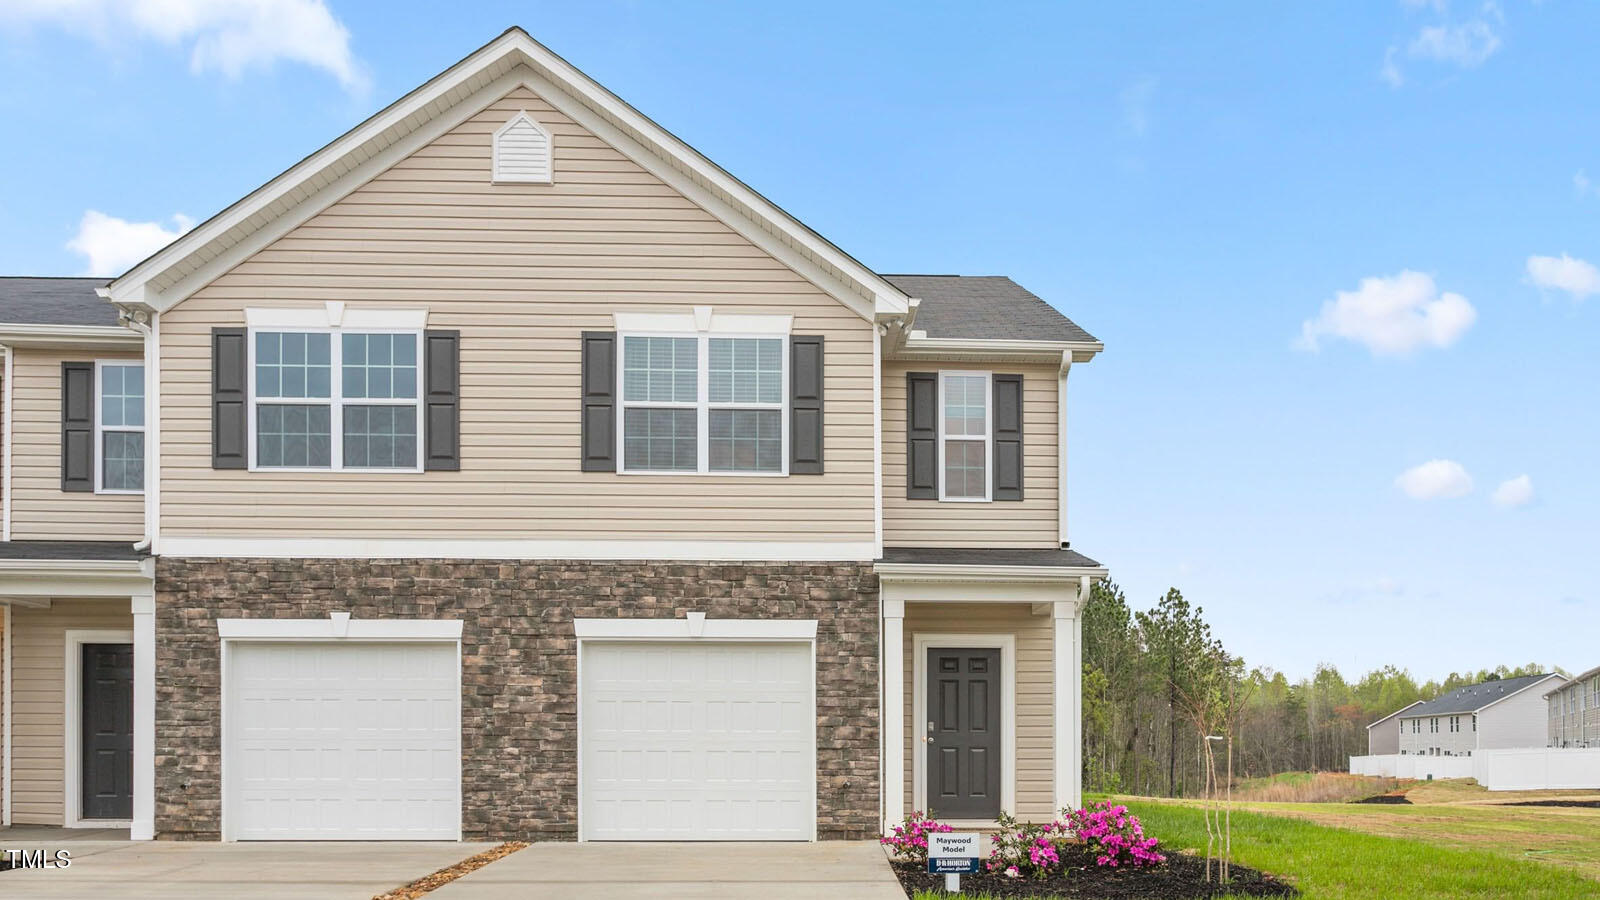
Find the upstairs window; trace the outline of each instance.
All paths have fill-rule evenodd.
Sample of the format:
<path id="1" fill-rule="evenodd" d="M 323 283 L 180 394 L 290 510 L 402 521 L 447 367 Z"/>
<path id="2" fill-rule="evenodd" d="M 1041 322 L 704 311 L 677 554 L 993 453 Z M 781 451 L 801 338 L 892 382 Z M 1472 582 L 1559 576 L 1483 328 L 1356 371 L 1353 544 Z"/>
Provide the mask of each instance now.
<path id="1" fill-rule="evenodd" d="M 526 112 L 521 110 L 493 134 L 493 182 L 552 183 L 552 167 L 553 143 L 550 133 Z"/>
<path id="2" fill-rule="evenodd" d="M 421 471 L 419 332 L 365 332 L 324 329 L 301 331 L 255 331 L 251 336 L 251 469 L 377 471 Z"/>
<path id="3" fill-rule="evenodd" d="M 940 471 L 940 498 L 944 500 L 971 501 L 989 501 L 991 480 L 988 472 L 991 432 L 990 375 L 986 372 L 952 372 L 940 372 L 939 425 L 941 462 Z"/>
<path id="4" fill-rule="evenodd" d="M 786 474 L 787 340 L 776 337 L 625 335 L 621 336 L 621 471 L 625 473 Z"/>
<path id="5" fill-rule="evenodd" d="M 102 493 L 139 493 L 144 486 L 145 426 L 144 365 L 104 361 L 97 364 L 96 415 L 96 490 Z"/>

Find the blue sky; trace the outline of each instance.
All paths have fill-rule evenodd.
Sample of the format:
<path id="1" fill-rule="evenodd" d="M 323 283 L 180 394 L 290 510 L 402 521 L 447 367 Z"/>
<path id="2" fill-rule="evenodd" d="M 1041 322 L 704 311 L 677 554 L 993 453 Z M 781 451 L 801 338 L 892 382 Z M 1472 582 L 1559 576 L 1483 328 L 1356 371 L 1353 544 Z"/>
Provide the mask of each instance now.
<path id="1" fill-rule="evenodd" d="M 1304 675 L 1320 660 L 1351 672 L 1394 662 L 1421 676 L 1529 660 L 1581 670 L 1598 664 L 1597 394 L 1600 388 L 1600 163 L 1600 6 L 1571 2 L 1172 5 L 1163 3 L 991 5 L 472 3 L 21 0 L 0 4 L 0 172 L 0 274 L 106 273 L 229 203 L 515 23 L 878 271 L 1010 274 L 1105 340 L 1107 353 L 1072 373 L 1071 517 L 1074 546 L 1104 561 L 1140 607 L 1174 585 L 1203 606 L 1220 637 L 1250 662 Z"/>

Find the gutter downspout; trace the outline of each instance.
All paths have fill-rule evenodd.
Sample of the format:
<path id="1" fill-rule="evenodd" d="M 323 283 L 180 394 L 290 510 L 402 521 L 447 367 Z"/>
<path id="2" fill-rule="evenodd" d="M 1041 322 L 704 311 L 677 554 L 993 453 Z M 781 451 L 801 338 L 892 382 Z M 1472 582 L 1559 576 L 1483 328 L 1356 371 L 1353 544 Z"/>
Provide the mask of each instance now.
<path id="1" fill-rule="evenodd" d="M 0 400 L 0 443 L 0 452 L 3 456 L 3 461 L 0 465 L 0 541 L 10 542 L 12 527 L 12 459 L 14 353 L 11 345 L 0 345 L 0 353 L 4 353 L 3 374 L 3 396 Z"/>
<path id="2" fill-rule="evenodd" d="M 144 395 L 145 443 L 144 538 L 132 545 L 136 551 L 153 550 L 158 526 L 159 497 L 160 425 L 158 416 L 159 402 L 159 331 L 158 314 L 148 313 L 148 323 L 135 318 L 137 314 L 124 309 L 120 317 L 123 324 L 141 334 L 143 338 L 143 362 L 145 377 Z"/>

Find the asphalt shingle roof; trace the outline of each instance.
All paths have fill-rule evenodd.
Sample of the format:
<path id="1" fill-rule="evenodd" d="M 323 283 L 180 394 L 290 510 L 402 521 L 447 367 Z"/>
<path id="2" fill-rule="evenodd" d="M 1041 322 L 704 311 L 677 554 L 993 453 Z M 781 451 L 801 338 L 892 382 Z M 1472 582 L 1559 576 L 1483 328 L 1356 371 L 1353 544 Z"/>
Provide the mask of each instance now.
<path id="1" fill-rule="evenodd" d="M 1406 710 L 1400 716 L 1405 719 L 1473 712 L 1549 677 L 1547 673 L 1485 682 L 1459 688 Z"/>
<path id="2" fill-rule="evenodd" d="M 927 333 L 930 338 L 966 338 L 970 339 L 1093 342 L 1097 339 L 1037 296 L 1005 276 L 883 274 L 883 278 L 908 295 L 921 300 L 913 328 Z"/>
<path id="3" fill-rule="evenodd" d="M 935 565 L 996 565 L 1082 567 L 1099 567 L 1100 563 L 1070 549 L 967 549 L 898 547 L 884 549 L 881 562 Z"/>
<path id="4" fill-rule="evenodd" d="M 95 289 L 110 283 L 106 278 L 9 276 L 0 278 L 0 324 L 23 324 L 113 326 L 118 325 L 118 314 L 115 306 L 95 294 Z"/>

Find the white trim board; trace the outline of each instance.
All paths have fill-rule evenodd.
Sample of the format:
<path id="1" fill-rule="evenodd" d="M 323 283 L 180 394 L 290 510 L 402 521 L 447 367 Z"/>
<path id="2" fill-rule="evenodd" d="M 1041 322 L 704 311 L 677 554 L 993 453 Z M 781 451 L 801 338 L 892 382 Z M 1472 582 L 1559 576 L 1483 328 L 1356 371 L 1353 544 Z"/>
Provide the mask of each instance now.
<path id="1" fill-rule="evenodd" d="M 0 800 L 0 827 L 10 827 L 12 823 L 12 761 L 13 747 L 12 724 L 12 670 L 12 620 L 11 605 L 0 605 L 0 702 L 3 706 L 0 717 Z"/>
<path id="2" fill-rule="evenodd" d="M 874 558 L 872 541 L 802 542 L 728 541 L 534 540 L 293 538 L 211 538 L 162 536 L 162 555 L 180 557 L 239 558 L 424 559 L 571 560 L 666 560 L 780 562 L 787 561 L 869 561 Z"/>
<path id="3" fill-rule="evenodd" d="M 1015 814 L 1016 790 L 1016 635 L 1007 633 L 971 634 L 918 632 L 913 634 L 913 683 L 912 728 L 909 734 L 913 749 L 913 810 L 927 810 L 927 742 L 921 738 L 925 736 L 927 656 L 929 650 L 935 648 L 1000 648 L 1002 673 L 1001 684 L 1001 810 Z M 903 716 L 903 709 L 896 711 Z"/>
<path id="4" fill-rule="evenodd" d="M 669 641 L 724 640 L 755 642 L 771 642 L 816 640 L 818 620 L 780 619 L 708 619 L 693 613 L 686 619 L 653 619 L 583 618 L 574 619 L 575 636 L 580 639 L 635 641 L 665 640 Z"/>
<path id="5" fill-rule="evenodd" d="M 0 456 L 0 502 L 0 541 L 10 542 L 12 529 L 12 460 L 14 353 L 12 344 L 0 345 L 0 352 L 4 352 L 3 381 L 0 391 L 4 398 L 0 400 Z M 9 805 L 10 797 L 8 792 L 4 801 Z"/>
<path id="6" fill-rule="evenodd" d="M 134 645 L 133 629 L 69 629 L 64 631 L 63 774 L 63 828 L 127 828 L 132 826 L 132 819 L 114 820 L 97 819 L 87 820 L 81 818 L 82 799 L 81 742 L 82 645 L 99 643 Z"/>

